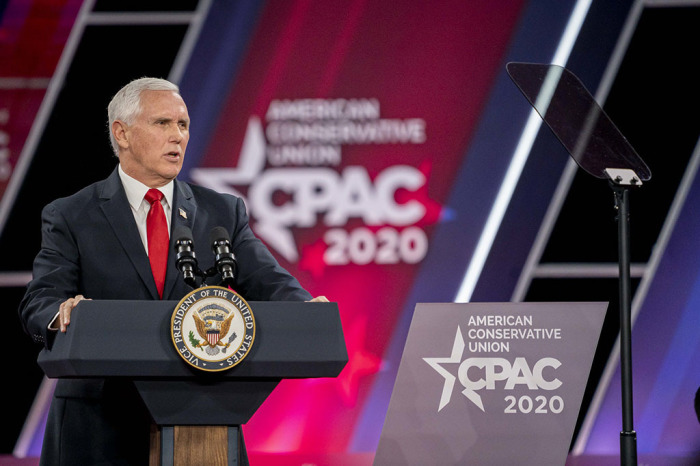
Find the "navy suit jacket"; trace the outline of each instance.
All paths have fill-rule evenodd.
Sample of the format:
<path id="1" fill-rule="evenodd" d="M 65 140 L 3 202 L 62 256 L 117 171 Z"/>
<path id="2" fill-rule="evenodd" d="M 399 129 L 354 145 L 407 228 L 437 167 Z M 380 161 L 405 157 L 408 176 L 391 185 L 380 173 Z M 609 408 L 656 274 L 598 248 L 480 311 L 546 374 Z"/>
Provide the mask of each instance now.
<path id="1" fill-rule="evenodd" d="M 20 307 L 20 315 L 26 330 L 36 342 L 48 344 L 50 336 L 47 326 L 55 315 L 61 302 L 80 293 L 89 299 L 121 299 L 144 300 L 159 299 L 150 264 L 116 168 L 108 178 L 87 187 L 72 196 L 56 200 L 45 207 L 42 216 L 42 245 L 34 263 L 33 276 Z M 278 300 L 298 301 L 311 299 L 311 295 L 302 288 L 296 279 L 281 267 L 262 242 L 255 237 L 249 226 L 245 207 L 242 199 L 175 180 L 171 232 L 180 224 L 192 229 L 196 255 L 202 269 L 214 265 L 214 255 L 209 242 L 209 234 L 214 227 L 224 227 L 231 235 L 231 244 L 238 266 L 234 289 L 249 301 Z M 172 236 L 163 299 L 178 300 L 191 290 L 184 282 L 175 265 L 174 240 Z M 209 284 L 217 284 L 217 276 Z"/>
<path id="2" fill-rule="evenodd" d="M 42 214 L 42 245 L 34 263 L 33 276 L 20 307 L 20 316 L 26 331 L 36 341 L 49 347 L 54 332 L 46 329 L 64 300 L 79 294 L 91 299 L 159 300 L 149 261 L 116 168 L 108 178 L 87 187 L 72 196 L 56 200 L 45 207 Z M 175 180 L 171 222 L 171 232 L 180 224 L 192 229 L 195 251 L 201 268 L 205 269 L 214 265 L 214 254 L 209 243 L 210 232 L 215 227 L 224 227 L 231 235 L 231 245 L 238 265 L 234 289 L 248 301 L 274 300 L 283 301 L 302 301 L 311 299 L 311 295 L 301 287 L 297 280 L 281 267 L 261 241 L 255 237 L 249 226 L 244 204 L 241 199 Z M 55 391 L 56 397 L 101 399 L 104 389 L 104 380 L 60 380 Z M 172 234 L 163 299 L 178 300 L 192 289 L 184 283 L 176 265 Z M 62 425 L 62 419 L 49 419 L 49 424 Z M 219 284 L 215 276 L 208 284 Z"/>

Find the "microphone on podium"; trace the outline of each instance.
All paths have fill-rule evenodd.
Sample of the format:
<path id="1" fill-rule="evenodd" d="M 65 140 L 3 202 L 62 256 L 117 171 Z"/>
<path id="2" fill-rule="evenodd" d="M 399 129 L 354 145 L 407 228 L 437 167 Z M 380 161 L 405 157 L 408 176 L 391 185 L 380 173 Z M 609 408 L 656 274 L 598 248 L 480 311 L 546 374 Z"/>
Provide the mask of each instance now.
<path id="1" fill-rule="evenodd" d="M 176 225 L 173 235 L 175 239 L 176 262 L 176 267 L 183 275 L 183 279 L 190 287 L 195 288 L 197 287 L 195 276 L 198 270 L 198 265 L 195 253 L 193 247 L 192 231 L 187 227 L 182 225 Z"/>
<path id="2" fill-rule="evenodd" d="M 215 266 L 222 278 L 222 282 L 226 285 L 233 286 L 233 282 L 237 266 L 235 257 L 231 249 L 229 234 L 225 228 L 221 227 L 215 227 L 210 234 L 210 241 L 215 257 Z"/>

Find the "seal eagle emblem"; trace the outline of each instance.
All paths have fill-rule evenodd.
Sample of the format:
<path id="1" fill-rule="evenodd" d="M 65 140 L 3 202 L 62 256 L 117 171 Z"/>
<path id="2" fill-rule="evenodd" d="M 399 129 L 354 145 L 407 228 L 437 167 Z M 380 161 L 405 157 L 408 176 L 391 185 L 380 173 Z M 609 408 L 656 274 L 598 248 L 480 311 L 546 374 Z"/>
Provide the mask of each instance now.
<path id="1" fill-rule="evenodd" d="M 179 355 L 189 364 L 198 369 L 208 371 L 222 371 L 235 366 L 246 357 L 252 346 L 255 336 L 255 319 L 249 305 L 240 295 L 229 289 L 217 286 L 207 286 L 192 291 L 181 300 L 173 312 L 171 322 L 171 334 L 173 343 Z"/>

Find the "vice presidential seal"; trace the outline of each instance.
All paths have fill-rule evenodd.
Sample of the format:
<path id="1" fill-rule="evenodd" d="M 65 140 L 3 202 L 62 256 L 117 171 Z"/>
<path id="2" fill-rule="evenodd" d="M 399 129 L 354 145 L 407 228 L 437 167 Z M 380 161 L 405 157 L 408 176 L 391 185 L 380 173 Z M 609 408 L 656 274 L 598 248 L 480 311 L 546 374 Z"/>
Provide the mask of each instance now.
<path id="1" fill-rule="evenodd" d="M 207 286 L 192 291 L 181 300 L 173 312 L 171 322 L 171 334 L 174 345 L 179 355 L 189 364 L 198 369 L 208 371 L 223 371 L 240 363 L 248 354 L 254 341 L 256 328 L 253 314 L 247 302 L 239 295 L 233 291 L 219 286 Z"/>

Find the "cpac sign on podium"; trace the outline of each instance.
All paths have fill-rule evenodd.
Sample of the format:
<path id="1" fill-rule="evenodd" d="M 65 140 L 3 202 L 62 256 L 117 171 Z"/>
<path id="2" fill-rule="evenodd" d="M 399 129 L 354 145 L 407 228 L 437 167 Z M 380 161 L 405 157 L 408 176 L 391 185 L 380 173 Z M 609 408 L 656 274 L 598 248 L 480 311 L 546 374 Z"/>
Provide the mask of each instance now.
<path id="1" fill-rule="evenodd" d="M 416 306 L 375 459 L 374 465 L 460 465 L 465 464 L 494 465 L 563 465 L 566 459 L 608 303 L 469 303 L 465 304 L 420 304 Z"/>

